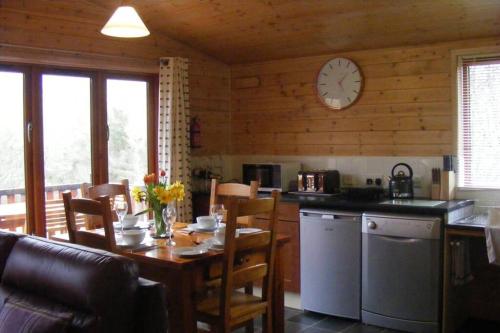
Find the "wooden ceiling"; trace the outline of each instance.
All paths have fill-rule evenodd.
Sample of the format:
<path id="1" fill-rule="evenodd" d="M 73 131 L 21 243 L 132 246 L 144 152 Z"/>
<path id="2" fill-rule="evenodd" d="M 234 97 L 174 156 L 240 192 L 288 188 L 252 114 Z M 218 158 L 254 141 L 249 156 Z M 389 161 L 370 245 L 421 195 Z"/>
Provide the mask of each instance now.
<path id="1" fill-rule="evenodd" d="M 344 51 L 399 46 L 474 38 L 500 35 L 500 0 L 494 0 L 129 0 L 76 0 L 72 1 L 52 0 L 0 0 L 1 6 L 23 10 L 43 11 L 58 15 L 75 17 L 103 25 L 115 8 L 123 2 L 133 4 L 153 34 L 160 33 L 200 50 L 229 64 L 322 54 Z"/>

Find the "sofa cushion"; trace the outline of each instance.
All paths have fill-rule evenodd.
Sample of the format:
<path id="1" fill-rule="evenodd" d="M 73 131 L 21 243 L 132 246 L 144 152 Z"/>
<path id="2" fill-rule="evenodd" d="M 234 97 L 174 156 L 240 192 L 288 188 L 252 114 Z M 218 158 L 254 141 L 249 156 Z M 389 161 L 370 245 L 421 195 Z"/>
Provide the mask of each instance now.
<path id="1" fill-rule="evenodd" d="M 10 254 L 12 248 L 18 239 L 18 238 L 22 236 L 12 233 L 4 232 L 0 231 L 0 277 L 2 276 L 3 272 L 7 259 Z"/>
<path id="2" fill-rule="evenodd" d="M 99 318 L 95 315 L 90 313 L 78 311 L 64 305 L 54 302 L 42 297 L 0 284 L 0 296 L 3 296 L 3 302 L 0 297 L 0 312 L 1 312 L 3 304 L 8 301 L 27 303 L 37 308 L 43 309 L 48 312 L 53 313 L 70 313 L 72 316 L 69 326 L 68 333 L 79 333 L 96 332 L 97 330 Z"/>
<path id="3" fill-rule="evenodd" d="M 63 244 L 36 237 L 23 237 L 16 242 L 7 261 L 1 283 L 6 286 L 37 295 L 80 311 L 96 314 L 99 319 L 99 330 L 110 332 L 129 332 L 133 326 L 134 303 L 138 282 L 138 269 L 136 264 L 130 259 L 107 252 L 70 244 Z"/>
<path id="4" fill-rule="evenodd" d="M 11 333 L 15 332 L 20 333 L 61 333 L 68 332 L 69 323 L 72 317 L 71 313 L 52 312 L 47 310 L 46 308 L 37 307 L 30 303 L 8 299 L 0 312 L 0 333 Z"/>

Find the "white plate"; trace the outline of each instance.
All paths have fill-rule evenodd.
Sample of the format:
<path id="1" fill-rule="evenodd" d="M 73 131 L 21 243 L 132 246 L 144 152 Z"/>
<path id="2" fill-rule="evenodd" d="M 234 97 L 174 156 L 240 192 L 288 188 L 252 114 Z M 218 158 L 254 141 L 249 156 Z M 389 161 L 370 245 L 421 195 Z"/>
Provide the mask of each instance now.
<path id="1" fill-rule="evenodd" d="M 149 224 L 145 224 L 144 222 L 138 222 L 132 227 L 126 227 L 125 230 L 133 228 L 147 229 L 149 228 Z M 121 226 L 120 222 L 113 222 L 113 225 L 115 232 L 121 232 Z"/>
<path id="2" fill-rule="evenodd" d="M 219 250 L 224 250 L 224 244 L 221 244 L 216 241 L 214 243 L 213 242 L 209 248 L 210 250 L 221 251 Z"/>
<path id="3" fill-rule="evenodd" d="M 240 228 L 239 231 L 240 236 L 242 234 L 247 234 L 254 233 L 262 231 L 262 229 L 256 228 Z"/>
<path id="4" fill-rule="evenodd" d="M 205 232 L 212 232 L 216 230 L 217 228 L 218 227 L 207 228 L 203 228 L 198 226 L 197 223 L 193 223 L 195 224 L 188 224 L 187 228 L 192 231 Z M 225 224 L 223 223 L 219 224 L 222 226 L 225 226 Z"/>
<path id="5" fill-rule="evenodd" d="M 180 257 L 184 257 L 189 258 L 201 256 L 207 253 L 209 249 L 202 247 L 178 247 L 180 248 L 175 248 L 173 252 L 174 254 Z"/>

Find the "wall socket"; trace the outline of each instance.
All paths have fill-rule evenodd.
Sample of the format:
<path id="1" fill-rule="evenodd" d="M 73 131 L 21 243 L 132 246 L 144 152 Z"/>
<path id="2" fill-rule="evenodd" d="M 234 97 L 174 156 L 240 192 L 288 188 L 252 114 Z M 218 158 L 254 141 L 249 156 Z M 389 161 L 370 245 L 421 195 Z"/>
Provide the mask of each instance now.
<path id="1" fill-rule="evenodd" d="M 422 177 L 420 176 L 415 176 L 411 179 L 413 180 L 413 184 L 414 188 L 418 188 L 418 189 L 422 188 Z"/>

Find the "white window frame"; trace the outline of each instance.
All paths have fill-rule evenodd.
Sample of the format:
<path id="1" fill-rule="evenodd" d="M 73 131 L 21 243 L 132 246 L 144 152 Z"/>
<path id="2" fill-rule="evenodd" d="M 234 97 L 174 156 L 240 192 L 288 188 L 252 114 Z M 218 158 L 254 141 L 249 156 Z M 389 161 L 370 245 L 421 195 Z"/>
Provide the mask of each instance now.
<path id="1" fill-rule="evenodd" d="M 475 57 L 479 58 L 483 57 L 500 56 L 500 46 L 488 46 L 478 48 L 455 50 L 451 50 L 451 73 L 452 77 L 451 82 L 451 90 L 453 114 L 454 154 L 458 157 L 460 146 L 460 129 L 459 125 L 460 117 L 460 105 L 461 103 L 459 91 L 462 82 L 460 81 L 461 77 L 459 74 L 462 69 L 462 59 Z M 465 199 L 477 199 L 495 202 L 500 202 L 500 188 L 485 188 L 463 187 L 457 187 L 457 197 Z M 457 168 L 461 168 L 459 164 Z"/>

